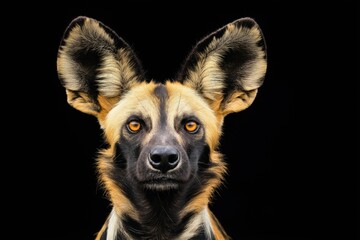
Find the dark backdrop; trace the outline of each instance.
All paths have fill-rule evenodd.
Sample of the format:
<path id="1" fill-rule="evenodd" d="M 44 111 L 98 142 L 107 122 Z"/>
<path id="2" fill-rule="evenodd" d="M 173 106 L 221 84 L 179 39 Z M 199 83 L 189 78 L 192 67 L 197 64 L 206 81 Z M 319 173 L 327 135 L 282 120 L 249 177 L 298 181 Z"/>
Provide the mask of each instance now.
<path id="1" fill-rule="evenodd" d="M 16 66 L 15 70 L 3 69 L 12 75 L 9 79 L 19 91 L 7 90 L 13 98 L 5 104 L 11 109 L 4 118 L 17 126 L 11 135 L 11 168 L 3 168 L 4 173 L 14 175 L 5 185 L 12 184 L 6 198 L 16 204 L 9 219 L 10 225 L 17 227 L 13 234 L 31 236 L 35 239 L 93 239 L 94 234 L 99 230 L 111 208 L 96 180 L 95 159 L 97 151 L 103 144 L 100 131 L 96 119 L 73 109 L 67 104 L 65 92 L 58 80 L 56 70 L 57 49 L 64 30 L 73 18 L 83 15 L 98 19 L 113 29 L 133 47 L 151 78 L 162 80 L 173 77 L 193 45 L 205 35 L 238 18 L 253 17 L 263 30 L 268 48 L 268 73 L 253 105 L 243 112 L 230 115 L 225 119 L 221 148 L 229 165 L 229 173 L 224 184 L 215 196 L 211 207 L 229 234 L 235 239 L 323 239 L 327 236 L 341 235 L 341 239 L 355 239 L 355 167 L 354 142 L 355 102 L 353 98 L 355 91 L 355 50 L 358 46 L 355 42 L 355 4 L 344 1 L 334 4 L 315 5 L 311 2 L 265 3 L 250 1 L 205 3 L 201 5 L 188 2 L 153 4 L 136 2 L 111 6 L 100 2 L 95 5 L 85 4 L 81 8 L 59 2 L 59 6 L 30 5 L 22 6 L 17 15 L 4 23 L 9 29 L 5 35 L 10 44 L 3 45 L 4 51 L 14 49 L 8 60 L 9 66 Z"/>

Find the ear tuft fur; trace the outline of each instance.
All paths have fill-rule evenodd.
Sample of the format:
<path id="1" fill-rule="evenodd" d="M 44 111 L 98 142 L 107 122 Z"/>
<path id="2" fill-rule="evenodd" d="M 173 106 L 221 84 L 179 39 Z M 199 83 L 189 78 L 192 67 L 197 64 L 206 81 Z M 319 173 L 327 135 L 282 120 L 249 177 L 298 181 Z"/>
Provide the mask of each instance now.
<path id="1" fill-rule="evenodd" d="M 266 55 L 266 44 L 261 30 L 256 22 L 250 18 L 243 18 L 233 22 L 214 32 L 199 42 L 191 52 L 181 70 L 177 80 L 196 90 L 208 100 L 211 104 L 215 101 L 221 101 L 223 108 L 231 97 L 238 91 L 247 92 L 255 90 L 262 85 L 265 75 L 267 66 Z"/>
<path id="2" fill-rule="evenodd" d="M 78 17 L 72 21 L 65 31 L 64 36 L 59 48 L 57 65 L 58 73 L 61 82 L 66 89 L 73 91 L 78 91 L 87 93 L 94 97 L 98 94 L 108 97 L 115 97 L 120 95 L 125 91 L 135 82 L 143 80 L 143 72 L 139 61 L 127 43 L 108 27 L 96 20 L 85 17 Z"/>

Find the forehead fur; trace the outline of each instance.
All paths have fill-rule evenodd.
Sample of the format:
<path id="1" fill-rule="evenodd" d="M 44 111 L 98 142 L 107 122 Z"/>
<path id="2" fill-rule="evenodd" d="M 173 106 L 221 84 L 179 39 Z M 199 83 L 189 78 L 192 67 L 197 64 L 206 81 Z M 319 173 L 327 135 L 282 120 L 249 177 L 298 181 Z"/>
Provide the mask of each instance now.
<path id="1" fill-rule="evenodd" d="M 175 119 L 184 117 L 185 116 L 194 116 L 198 118 L 203 126 L 205 131 L 206 141 L 213 150 L 215 148 L 219 138 L 220 132 L 216 116 L 205 100 L 194 90 L 179 83 L 166 82 L 164 91 L 167 92 L 165 100 L 165 112 L 167 116 L 167 123 L 173 130 L 174 128 Z M 157 91 L 159 85 L 152 82 L 148 83 L 143 83 L 138 86 L 131 89 L 116 105 L 109 113 L 105 122 L 105 133 L 107 138 L 111 144 L 116 142 L 120 137 L 121 128 L 130 116 L 135 115 L 151 119 L 152 126 L 156 126 L 160 118 L 160 101 Z"/>
<path id="2" fill-rule="evenodd" d="M 159 114 L 159 100 L 154 94 L 154 90 L 157 85 L 152 82 L 148 83 L 143 83 L 133 88 L 123 96 L 113 109 L 109 113 L 106 118 L 104 127 L 106 136 L 110 142 L 110 143 L 114 143 L 119 140 L 120 136 L 120 132 L 121 126 L 123 126 L 128 118 L 133 115 L 135 115 L 149 118 L 153 121 L 157 121 Z"/>
<path id="3" fill-rule="evenodd" d="M 175 118 L 180 116 L 196 116 L 200 121 L 204 128 L 205 132 L 206 141 L 209 145 L 211 149 L 215 149 L 219 139 L 220 131 L 220 126 L 218 122 L 215 114 L 206 101 L 194 90 L 181 84 L 176 82 L 172 83 L 167 81 L 166 86 L 169 93 L 168 106 L 168 118 L 169 122 L 173 123 Z"/>

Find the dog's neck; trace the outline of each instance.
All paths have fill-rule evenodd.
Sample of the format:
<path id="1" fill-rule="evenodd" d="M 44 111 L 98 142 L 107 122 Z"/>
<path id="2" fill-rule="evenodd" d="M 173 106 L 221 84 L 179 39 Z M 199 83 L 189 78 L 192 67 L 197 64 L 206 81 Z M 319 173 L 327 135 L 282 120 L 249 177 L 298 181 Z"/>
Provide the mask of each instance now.
<path id="1" fill-rule="evenodd" d="M 131 229 L 131 231 L 125 228 L 129 225 L 126 225 L 121 217 L 116 214 L 114 210 L 112 211 L 108 220 L 107 227 L 101 236 L 100 240 L 118 240 L 153 239 L 159 240 L 162 239 L 168 239 L 187 240 L 191 239 L 196 240 L 211 240 L 215 239 L 210 224 L 210 219 L 209 214 L 207 209 L 204 210 L 188 219 L 189 226 L 180 233 L 175 236 L 171 237 L 173 231 L 170 229 L 165 230 L 163 234 L 159 233 L 160 235 L 147 234 L 141 231 L 137 232 L 136 233 L 137 229 Z M 129 231 L 130 232 L 135 233 L 136 236 L 130 235 Z M 153 220 L 156 222 L 156 219 Z"/>
<path id="2" fill-rule="evenodd" d="M 142 226 L 140 230 L 136 229 L 131 229 L 129 232 L 129 225 L 127 225 L 121 217 L 116 214 L 114 210 L 112 212 L 110 216 L 106 230 L 102 234 L 101 240 L 119 240 L 152 239 L 156 240 L 165 239 L 190 240 L 188 239 L 197 240 L 210 240 L 215 239 L 210 225 L 210 217 L 206 208 L 204 210 L 196 214 L 189 218 L 187 222 L 188 224 L 187 228 L 175 235 L 173 233 L 174 229 L 164 229 L 162 233 L 158 233 L 158 235 L 143 232 L 143 229 L 148 229 L 150 226 Z M 179 229 L 175 225 L 175 231 Z M 154 218 L 154 222 L 158 221 Z M 133 234 L 129 233 L 132 232 Z"/>
<path id="3" fill-rule="evenodd" d="M 184 209 L 185 203 L 184 193 L 173 190 L 160 192 L 154 191 L 144 191 L 140 197 L 142 200 L 133 203 L 137 211 L 138 220 L 125 213 L 119 214 L 113 209 L 108 221 L 106 235 L 106 240 L 135 239 L 180 239 L 214 239 L 211 227 L 210 218 L 207 206 L 198 212 L 191 212 L 183 214 L 182 210 Z"/>

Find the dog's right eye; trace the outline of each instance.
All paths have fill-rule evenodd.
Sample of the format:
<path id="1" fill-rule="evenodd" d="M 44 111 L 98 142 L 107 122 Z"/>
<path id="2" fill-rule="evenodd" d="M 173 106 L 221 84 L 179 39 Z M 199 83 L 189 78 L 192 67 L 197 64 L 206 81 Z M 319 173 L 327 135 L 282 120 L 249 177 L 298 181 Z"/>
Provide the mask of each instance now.
<path id="1" fill-rule="evenodd" d="M 128 130 L 130 131 L 128 132 L 135 133 L 136 133 L 140 131 L 142 126 L 141 127 L 141 123 L 139 121 L 133 120 L 131 121 L 126 125 Z"/>

